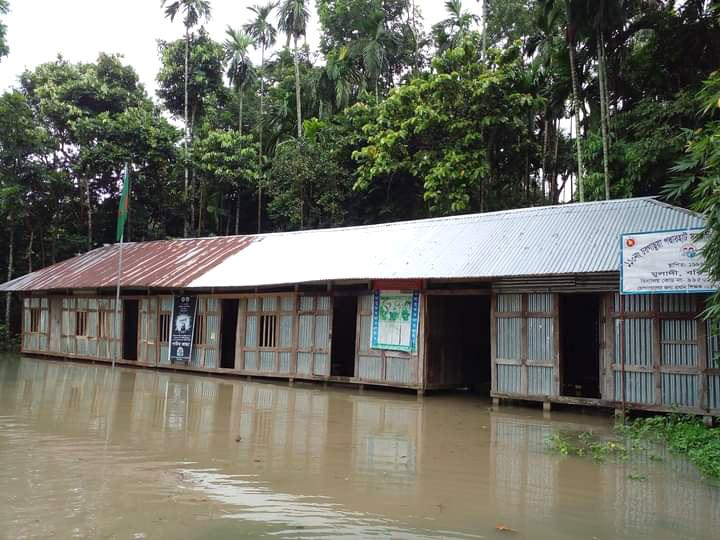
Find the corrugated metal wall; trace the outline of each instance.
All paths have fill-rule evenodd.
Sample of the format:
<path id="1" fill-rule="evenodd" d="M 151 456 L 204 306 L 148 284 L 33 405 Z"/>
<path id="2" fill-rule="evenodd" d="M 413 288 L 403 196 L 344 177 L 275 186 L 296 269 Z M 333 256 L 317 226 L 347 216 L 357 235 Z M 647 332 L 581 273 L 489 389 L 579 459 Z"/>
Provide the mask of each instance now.
<path id="1" fill-rule="evenodd" d="M 694 295 L 643 295 L 622 297 L 625 305 L 621 306 L 619 294 L 615 294 L 613 303 L 614 331 L 614 356 L 613 395 L 608 398 L 617 401 L 622 401 L 621 373 L 622 369 L 620 348 L 622 307 L 627 317 L 624 322 L 625 334 L 625 398 L 628 403 L 671 409 L 699 410 L 712 406 L 712 373 L 706 372 L 701 364 L 701 355 L 707 354 L 709 363 L 713 353 L 713 341 L 706 325 L 698 316 L 702 306 L 701 298 Z M 707 398 L 703 399 L 703 388 L 707 385 Z M 708 334 L 708 338 L 701 337 L 700 329 Z"/>
<path id="2" fill-rule="evenodd" d="M 515 394 L 525 396 L 556 396 L 555 379 L 555 365 L 557 361 L 557 354 L 555 344 L 555 328 L 557 317 L 557 295 L 548 293 L 512 294 L 495 294 L 495 311 L 494 316 L 495 340 L 493 361 L 494 391 L 503 394 Z"/>

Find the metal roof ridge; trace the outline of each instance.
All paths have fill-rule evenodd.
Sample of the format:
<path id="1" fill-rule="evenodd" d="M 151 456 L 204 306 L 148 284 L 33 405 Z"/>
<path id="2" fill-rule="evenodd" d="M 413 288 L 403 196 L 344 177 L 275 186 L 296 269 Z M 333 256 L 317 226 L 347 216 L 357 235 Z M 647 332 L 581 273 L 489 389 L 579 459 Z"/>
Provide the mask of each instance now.
<path id="1" fill-rule="evenodd" d="M 489 212 L 477 212 L 448 216 L 431 217 L 382 223 L 319 228 L 291 231 L 281 231 L 241 235 L 217 236 L 198 238 L 179 238 L 175 240 L 198 240 L 228 238 L 258 238 L 284 236 L 323 232 L 339 232 L 349 230 L 374 229 L 391 226 L 397 226 L 426 224 L 430 225 L 441 222 L 466 220 L 470 218 L 500 216 L 512 214 L 540 211 L 555 211 L 573 209 L 582 206 L 602 206 L 616 204 L 627 204 L 632 202 L 645 201 L 654 202 L 655 196 L 643 196 L 605 200 L 578 202 L 508 209 Z M 685 210 L 685 209 L 664 203 L 659 203 L 675 209 Z"/>

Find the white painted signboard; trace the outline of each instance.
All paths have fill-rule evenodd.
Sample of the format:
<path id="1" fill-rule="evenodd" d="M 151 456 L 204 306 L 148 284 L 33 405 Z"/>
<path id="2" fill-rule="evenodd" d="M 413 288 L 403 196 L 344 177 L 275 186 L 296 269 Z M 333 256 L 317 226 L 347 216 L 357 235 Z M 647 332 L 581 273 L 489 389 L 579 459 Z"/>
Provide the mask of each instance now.
<path id="1" fill-rule="evenodd" d="M 704 262 L 701 251 L 706 241 L 697 237 L 701 229 L 673 230 L 621 235 L 621 294 L 666 294 L 714 292 L 717 288 L 705 273 L 700 270 Z"/>

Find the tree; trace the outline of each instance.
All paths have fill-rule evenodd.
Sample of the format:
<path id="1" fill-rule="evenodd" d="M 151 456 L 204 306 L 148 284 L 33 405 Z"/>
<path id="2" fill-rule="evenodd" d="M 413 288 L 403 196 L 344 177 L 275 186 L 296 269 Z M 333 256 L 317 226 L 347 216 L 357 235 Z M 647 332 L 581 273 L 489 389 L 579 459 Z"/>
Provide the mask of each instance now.
<path id="1" fill-rule="evenodd" d="M 720 69 L 712 74 L 696 97 L 696 103 L 702 116 L 706 122 L 703 128 L 695 131 L 686 130 L 687 143 L 685 154 L 673 168 L 678 178 L 667 186 L 665 193 L 669 197 L 690 202 L 690 207 L 705 216 L 706 224 L 703 234 L 707 242 L 703 250 L 706 271 L 715 283 L 720 283 L 720 102 Z M 705 315 L 709 319 L 715 321 L 715 327 L 720 319 L 720 292 L 716 292 L 709 300 Z"/>
<path id="2" fill-rule="evenodd" d="M 369 144 L 354 155 L 360 164 L 357 188 L 365 188 L 378 178 L 386 176 L 419 183 L 432 213 L 436 215 L 513 207 L 529 196 L 542 197 L 536 190 L 538 183 L 531 178 L 532 164 L 536 162 L 537 150 L 532 126 L 528 119 L 542 103 L 525 71 L 519 49 L 511 48 L 502 52 L 490 50 L 486 62 L 479 58 L 479 36 L 472 34 L 463 41 L 462 46 L 450 49 L 432 62 L 436 72 L 416 79 L 394 91 L 379 107 L 377 119 L 365 127 Z"/>
<path id="3" fill-rule="evenodd" d="M 6 40 L 6 36 L 7 28 L 5 24 L 0 21 L 0 59 L 5 56 L 9 53 L 9 49 Z M 0 15 L 6 15 L 9 11 L 9 5 L 8 0 L 0 0 Z"/>
<path id="4" fill-rule="evenodd" d="M 563 4 L 558 0 L 538 0 L 540 7 L 540 26 L 545 28 L 549 34 L 550 27 L 554 26 L 560 18 L 564 17 L 565 23 L 565 32 L 572 86 L 572 101 L 574 117 L 577 163 L 577 179 L 579 198 L 581 202 L 585 200 L 584 189 L 585 185 L 584 180 L 585 173 L 581 137 L 581 119 L 580 112 L 581 108 L 579 75 L 577 69 L 577 59 L 576 40 L 578 27 L 574 16 L 578 3 L 585 0 L 563 0 Z"/>
<path id="5" fill-rule="evenodd" d="M 157 93 L 170 113 L 177 117 L 184 113 L 186 106 L 189 111 L 189 120 L 188 125 L 191 142 L 197 129 L 208 115 L 214 115 L 221 110 L 228 98 L 228 91 L 223 82 L 224 63 L 226 52 L 223 45 L 211 39 L 206 31 L 201 28 L 198 33 L 190 34 L 190 55 L 188 64 L 189 76 L 186 89 L 183 62 L 185 46 L 184 39 L 167 43 L 160 42 L 161 69 L 157 76 L 158 86 Z M 184 218 L 189 230 L 193 231 L 200 218 L 201 209 L 198 208 L 198 193 L 196 193 L 196 176 L 192 168 L 191 149 L 183 144 L 183 171 L 189 174 L 189 188 L 183 191 L 184 204 L 189 206 L 189 217 L 185 211 Z"/>
<path id="6" fill-rule="evenodd" d="M 285 33 L 287 37 L 286 47 L 289 47 L 290 40 L 292 37 L 294 49 L 295 85 L 296 101 L 297 129 L 297 137 L 302 138 L 302 116 L 301 97 L 300 74 L 298 50 L 297 40 L 306 34 L 307 24 L 309 17 L 309 12 L 306 5 L 306 0 L 282 0 L 279 10 L 279 18 L 278 25 L 279 29 Z"/>
<path id="7" fill-rule="evenodd" d="M 253 76 L 254 72 L 252 63 L 248 55 L 249 48 L 254 45 L 252 37 L 242 31 L 233 29 L 229 25 L 226 30 L 227 38 L 225 42 L 226 58 L 228 62 L 227 75 L 231 85 L 233 86 L 237 94 L 239 111 L 238 118 L 238 131 L 242 137 L 243 123 L 243 109 L 245 86 L 249 79 Z"/>
<path id="8" fill-rule="evenodd" d="M 222 235 L 223 231 L 222 223 L 224 218 L 226 235 L 230 230 L 232 211 L 234 205 L 234 234 L 240 234 L 241 205 L 249 199 L 259 181 L 259 148 L 251 136 L 244 136 L 235 130 L 210 130 L 197 140 L 197 144 L 193 147 L 194 162 L 199 172 L 205 179 L 203 185 L 208 191 L 203 198 L 207 203 L 207 212 L 214 221 L 214 226 L 207 231 Z"/>
<path id="9" fill-rule="evenodd" d="M 254 20 L 244 25 L 245 30 L 254 40 L 256 45 L 260 45 L 261 50 L 260 93 L 260 116 L 258 124 L 258 134 L 260 150 L 259 159 L 262 160 L 263 150 L 264 112 L 265 86 L 265 53 L 267 48 L 275 44 L 277 37 L 277 31 L 270 21 L 270 15 L 276 6 L 276 2 L 269 2 L 264 5 L 256 5 L 248 8 L 255 16 Z M 260 232 L 262 227 L 262 180 L 258 184 L 258 197 L 257 220 L 258 232 Z"/>
<path id="10" fill-rule="evenodd" d="M 185 153 L 188 154 L 188 147 L 191 136 L 188 113 L 188 93 L 190 42 L 190 30 L 198 24 L 201 19 L 209 20 L 211 10 L 209 0 L 162 0 L 161 7 L 165 8 L 166 17 L 173 21 L 180 11 L 184 14 L 183 24 L 185 28 L 185 49 L 184 72 L 184 114 L 185 132 L 184 143 Z M 185 198 L 188 199 L 189 179 L 189 170 L 186 164 L 184 169 L 185 187 Z M 186 237 L 189 232 L 189 228 L 186 219 L 185 232 Z"/>
<path id="11" fill-rule="evenodd" d="M 445 0 L 445 8 L 448 14 L 447 18 L 434 25 L 433 30 L 438 48 L 442 52 L 448 49 L 456 46 L 462 42 L 471 30 L 473 25 L 480 22 L 480 18 L 472 13 L 463 9 L 462 0 Z"/>

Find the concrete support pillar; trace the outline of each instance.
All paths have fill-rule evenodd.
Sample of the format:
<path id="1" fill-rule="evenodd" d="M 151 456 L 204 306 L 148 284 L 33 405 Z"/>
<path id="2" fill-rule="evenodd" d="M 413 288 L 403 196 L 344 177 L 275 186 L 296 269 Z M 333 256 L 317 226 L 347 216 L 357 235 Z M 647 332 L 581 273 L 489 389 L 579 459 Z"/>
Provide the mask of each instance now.
<path id="1" fill-rule="evenodd" d="M 543 411 L 546 412 L 550 412 L 552 408 L 552 405 L 550 401 L 544 401 L 543 404 Z"/>
<path id="2" fill-rule="evenodd" d="M 492 407 L 495 408 L 499 408 L 500 406 L 500 398 L 494 397 L 492 399 Z"/>
<path id="3" fill-rule="evenodd" d="M 713 427 L 714 423 L 714 417 L 709 415 L 705 415 L 707 416 L 703 416 L 703 422 L 706 427 L 711 428 Z"/>

